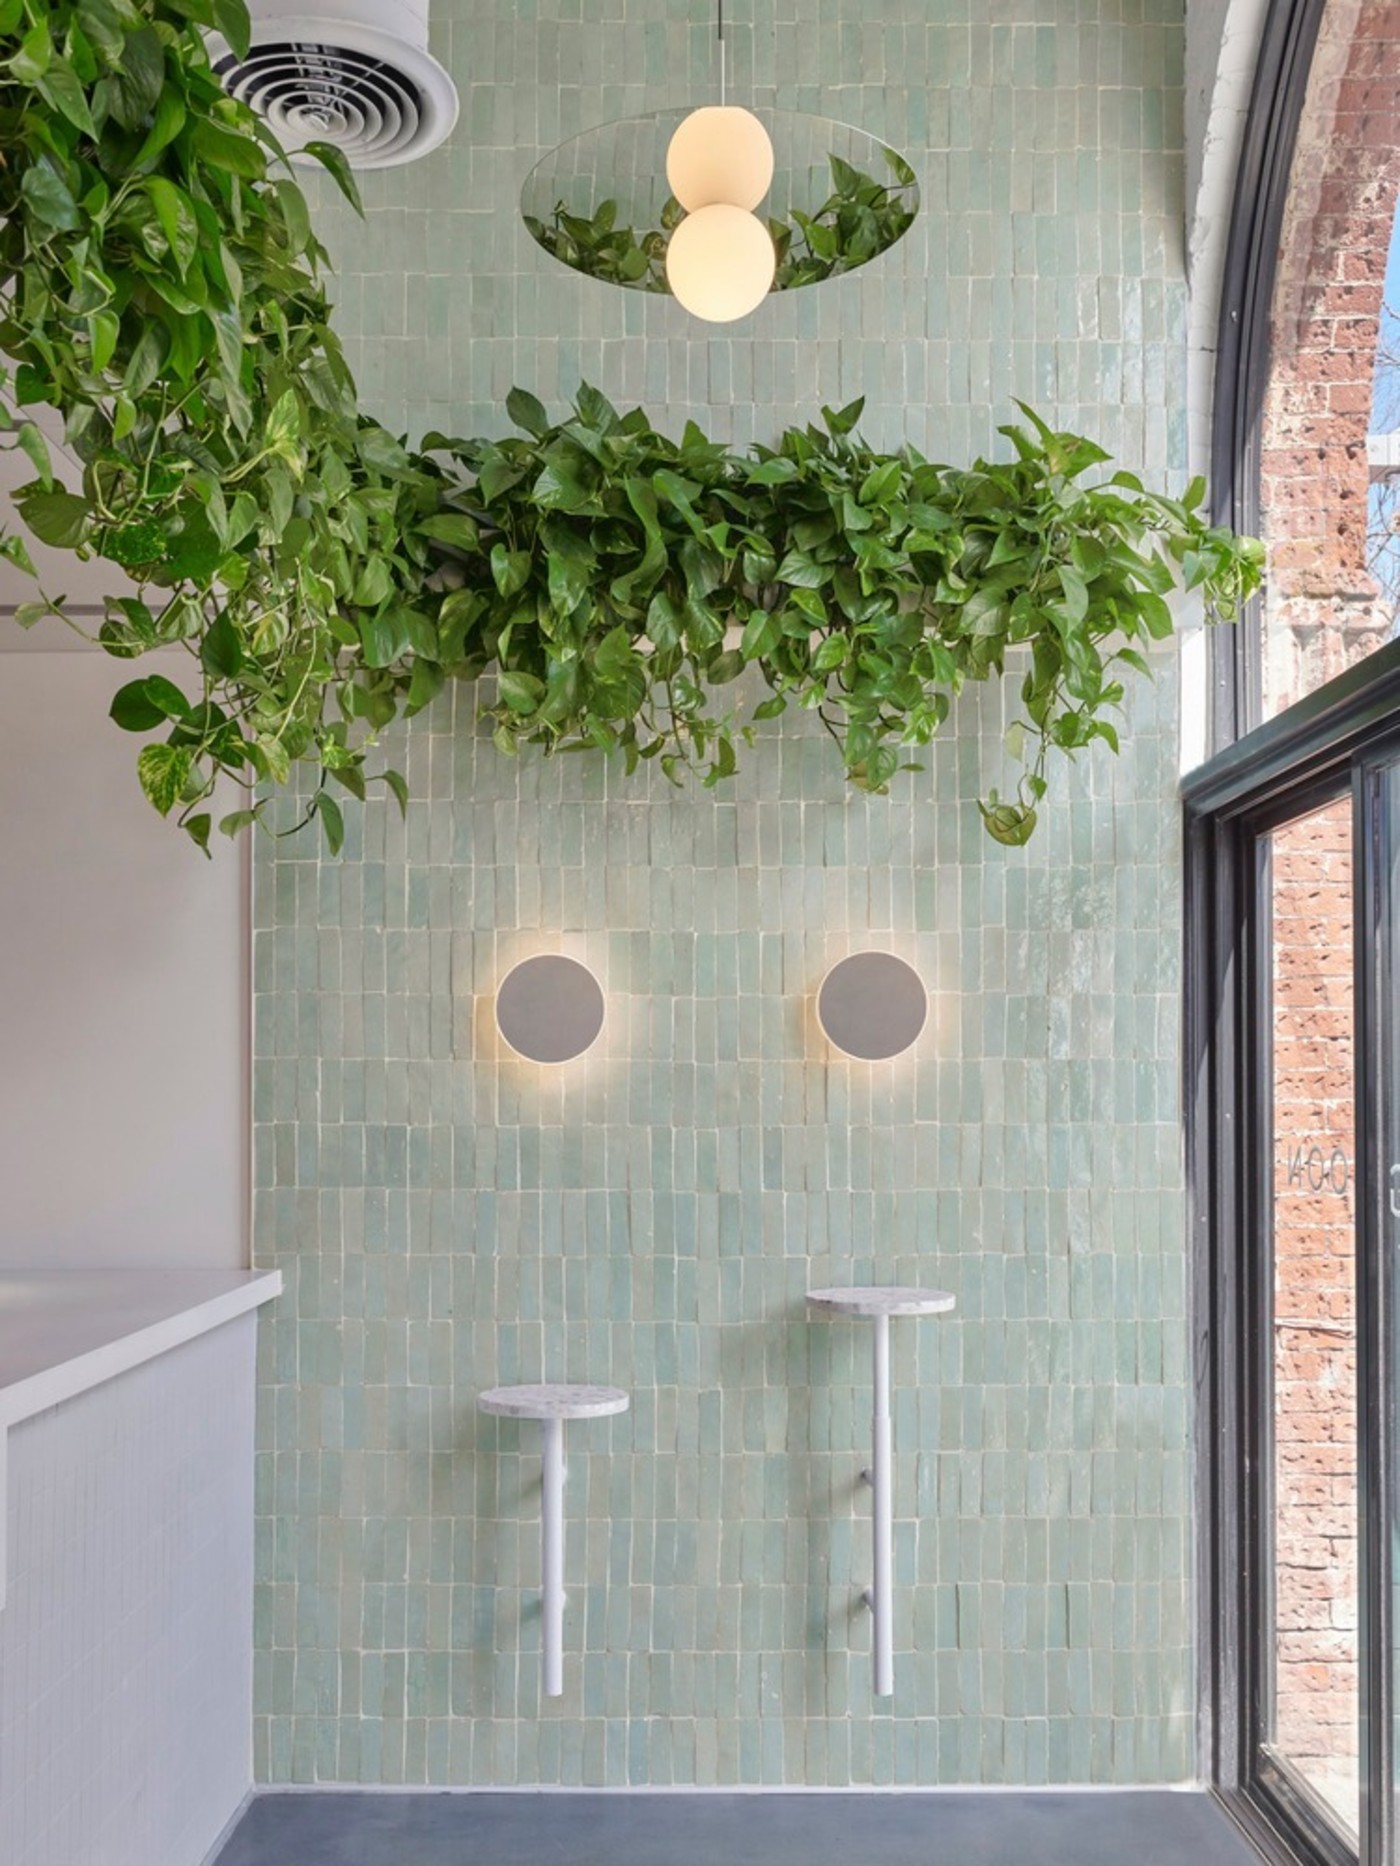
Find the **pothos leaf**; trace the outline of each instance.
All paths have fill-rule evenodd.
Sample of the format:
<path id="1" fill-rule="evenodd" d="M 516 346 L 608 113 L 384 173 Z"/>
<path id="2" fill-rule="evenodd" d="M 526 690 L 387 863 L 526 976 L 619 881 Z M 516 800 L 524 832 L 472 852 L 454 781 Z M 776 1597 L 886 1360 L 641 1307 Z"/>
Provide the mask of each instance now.
<path id="1" fill-rule="evenodd" d="M 17 441 L 34 466 L 45 489 L 51 488 L 53 484 L 52 466 L 47 442 L 41 430 L 32 422 L 23 422 L 17 430 Z"/>
<path id="2" fill-rule="evenodd" d="M 324 141 L 314 140 L 303 145 L 303 152 L 321 163 L 332 177 L 340 191 L 359 214 L 363 215 L 363 206 L 357 185 L 343 151 L 334 145 Z"/>
<path id="3" fill-rule="evenodd" d="M 207 858 L 210 852 L 208 847 L 212 823 L 211 816 L 207 811 L 185 817 L 183 821 L 183 827 L 186 833 Z"/>
<path id="4" fill-rule="evenodd" d="M 45 234 L 75 231 L 83 222 L 76 202 L 65 181 L 52 169 L 42 164 L 26 169 L 21 185 L 21 197 L 30 216 Z"/>
<path id="5" fill-rule="evenodd" d="M 193 205 L 184 191 L 163 177 L 154 176 L 145 184 L 172 255 L 181 274 L 186 273 L 199 247 L 199 235 Z"/>
<path id="6" fill-rule="evenodd" d="M 53 41 L 47 20 L 41 18 L 26 35 L 19 49 L 10 62 L 10 72 L 20 83 L 33 84 L 40 80 L 48 70 L 53 56 Z"/>
<path id="7" fill-rule="evenodd" d="M 126 731 L 141 732 L 156 729 L 170 719 L 186 716 L 190 710 L 187 698 L 172 682 L 159 674 L 125 684 L 115 695 L 110 708 L 110 716 L 117 725 Z"/>
<path id="8" fill-rule="evenodd" d="M 343 847 L 345 833 L 343 814 L 338 804 L 327 792 L 321 791 L 315 800 L 313 808 L 321 824 L 328 850 L 332 856 L 338 855 Z"/>
<path id="9" fill-rule="evenodd" d="M 246 0 L 212 0 L 213 21 L 238 59 L 247 58 L 251 42 L 251 22 Z"/>
<path id="10" fill-rule="evenodd" d="M 219 614 L 206 631 L 200 649 L 201 664 L 209 675 L 218 679 L 235 679 L 243 669 L 245 657 L 237 629 L 226 609 Z"/>
<path id="11" fill-rule="evenodd" d="M 161 38 L 153 26 L 144 25 L 127 36 L 116 77 L 113 107 L 113 114 L 124 127 L 134 130 L 140 128 L 156 109 L 165 81 L 165 56 Z"/>
<path id="12" fill-rule="evenodd" d="M 185 124 L 187 113 L 179 93 L 171 88 L 162 91 L 157 103 L 152 123 L 131 165 L 133 172 L 140 173 L 173 141 Z"/>
<path id="13" fill-rule="evenodd" d="M 167 815 L 179 799 L 192 769 L 193 753 L 189 748 L 165 743 L 146 747 L 139 753 L 137 764 L 139 781 L 146 796 L 161 815 Z"/>
<path id="14" fill-rule="evenodd" d="M 544 436 L 550 427 L 546 410 L 537 397 L 518 387 L 511 389 L 507 397 L 507 412 L 514 425 L 537 438 Z"/>
<path id="15" fill-rule="evenodd" d="M 38 490 L 17 495 L 17 503 L 25 523 L 41 542 L 55 548 L 74 548 L 85 539 L 90 514 L 87 501 L 79 495 L 59 490 Z"/>
<path id="16" fill-rule="evenodd" d="M 95 139 L 98 133 L 90 111 L 85 90 L 72 67 L 63 61 L 54 61 L 38 82 L 38 90 L 54 108 L 86 136 Z"/>
<path id="17" fill-rule="evenodd" d="M 399 806 L 401 816 L 406 816 L 409 798 L 407 781 L 399 771 L 390 768 L 377 775 L 379 780 L 385 783 L 394 796 Z"/>

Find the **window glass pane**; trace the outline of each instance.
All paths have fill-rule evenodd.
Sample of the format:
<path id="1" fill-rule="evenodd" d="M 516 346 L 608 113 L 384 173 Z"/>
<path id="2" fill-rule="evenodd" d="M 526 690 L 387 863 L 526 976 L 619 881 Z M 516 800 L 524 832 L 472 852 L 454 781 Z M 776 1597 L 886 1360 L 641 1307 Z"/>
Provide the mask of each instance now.
<path id="1" fill-rule="evenodd" d="M 1273 1745 L 1353 1834 L 1358 1830 L 1357 1491 L 1351 802 L 1348 796 L 1273 833 L 1270 839 L 1273 961 L 1273 1551 Z"/>
<path id="2" fill-rule="evenodd" d="M 1400 8 L 1330 0 L 1323 14 L 1292 166 L 1270 313 L 1270 374 L 1262 412 L 1260 464 L 1261 529 L 1269 550 L 1263 645 L 1263 712 L 1268 718 L 1381 647 L 1393 635 L 1397 570 L 1383 530 L 1397 503 L 1382 497 L 1385 477 L 1400 460 L 1400 403 L 1395 389 L 1396 322 L 1381 321 L 1400 173 L 1400 142 L 1393 129 L 1400 112 Z"/>

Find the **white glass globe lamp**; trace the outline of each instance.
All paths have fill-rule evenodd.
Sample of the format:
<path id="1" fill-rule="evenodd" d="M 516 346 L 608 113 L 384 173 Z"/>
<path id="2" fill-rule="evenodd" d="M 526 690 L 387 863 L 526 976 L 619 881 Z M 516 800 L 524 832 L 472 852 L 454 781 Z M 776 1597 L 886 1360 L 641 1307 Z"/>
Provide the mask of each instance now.
<path id="1" fill-rule="evenodd" d="M 735 321 L 756 309 L 772 288 L 776 270 L 776 252 L 768 229 L 750 212 L 733 205 L 719 203 L 700 208 L 681 221 L 672 234 L 666 253 L 666 276 L 672 293 L 685 309 L 702 320 L 719 323 Z"/>
<path id="2" fill-rule="evenodd" d="M 690 113 L 677 128 L 669 144 L 666 161 L 667 181 L 674 196 L 689 213 L 719 203 L 754 210 L 770 189 L 774 173 L 774 149 L 767 130 L 752 112 L 737 106 L 704 106 Z"/>

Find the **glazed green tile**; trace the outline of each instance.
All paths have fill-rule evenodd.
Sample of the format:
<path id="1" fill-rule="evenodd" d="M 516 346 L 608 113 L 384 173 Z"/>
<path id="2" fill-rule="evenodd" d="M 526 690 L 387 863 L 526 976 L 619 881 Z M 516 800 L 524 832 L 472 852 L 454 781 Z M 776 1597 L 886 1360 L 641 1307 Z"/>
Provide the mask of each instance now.
<path id="1" fill-rule="evenodd" d="M 984 840 L 973 799 L 1002 773 L 1002 696 L 967 693 L 923 774 L 883 801 L 850 797 L 810 720 L 765 729 L 730 798 L 619 777 L 585 761 L 502 763 L 472 724 L 469 696 L 447 694 L 392 744 L 415 799 L 404 827 L 375 799 L 332 864 L 285 845 L 259 851 L 254 918 L 255 1250 L 288 1273 L 283 1315 L 265 1324 L 260 1366 L 256 1768 L 259 1777 L 477 1785 L 1179 1780 L 1191 1773 L 1188 1368 L 1178 1144 L 1175 685 L 1167 662 L 1157 688 L 1132 697 L 1125 753 L 1057 772 L 1037 842 L 1010 858 Z M 1050 24 L 838 8 L 828 32 L 736 33 L 734 72 L 776 102 L 821 108 L 838 78 L 864 70 L 860 119 L 904 142 L 927 184 L 924 222 L 870 274 L 765 307 L 766 328 L 691 338 L 671 307 L 583 285 L 530 251 L 507 215 L 481 211 L 526 144 L 693 95 L 706 32 L 643 0 L 626 24 L 533 7 L 480 45 L 460 142 L 411 177 L 372 177 L 372 217 L 413 187 L 448 235 L 428 246 L 425 215 L 382 216 L 383 240 L 362 242 L 316 182 L 316 215 L 347 269 L 337 289 L 346 348 L 392 427 L 500 431 L 499 397 L 519 379 L 557 406 L 584 372 L 618 397 L 746 439 L 867 390 L 867 434 L 953 460 L 992 445 L 1013 394 L 1060 405 L 1150 474 L 1181 467 L 1183 295 L 1170 219 L 1179 185 L 1180 25 L 1153 8 L 1105 32 L 1084 5 Z M 867 1579 L 868 1343 L 804 1315 L 805 1283 L 850 1278 L 929 1280 L 956 1290 L 956 1317 L 895 1328 L 898 1683 L 892 1707 L 870 1696 Z M 537 1434 L 475 1415 L 483 1385 L 551 1376 L 630 1384 L 634 1413 L 570 1433 L 566 1697 L 539 1697 Z M 559 939 L 603 964 L 611 1014 L 603 1049 L 574 1075 L 535 1079 L 479 1052 L 490 982 L 516 950 Z M 916 939 L 937 1010 L 925 1047 L 881 1082 L 809 1051 L 806 1000 L 842 950 Z M 440 379 L 417 384 L 385 348 L 433 333 Z M 421 303 L 404 306 L 402 274 L 425 269 Z M 462 38 L 465 0 L 440 25 Z"/>

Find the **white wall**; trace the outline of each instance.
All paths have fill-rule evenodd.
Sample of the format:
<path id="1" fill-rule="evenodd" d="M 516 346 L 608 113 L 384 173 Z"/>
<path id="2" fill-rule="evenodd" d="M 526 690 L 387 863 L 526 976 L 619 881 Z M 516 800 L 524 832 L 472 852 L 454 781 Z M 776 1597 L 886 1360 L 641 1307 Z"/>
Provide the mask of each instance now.
<path id="1" fill-rule="evenodd" d="M 240 1267 L 246 1262 L 246 850 L 222 841 L 207 863 L 183 834 L 157 816 L 138 788 L 134 764 L 142 739 L 120 732 L 106 717 L 111 695 L 136 670 L 94 650 L 0 652 L 0 1268 L 157 1266 Z M 20 637 L 13 621 L 0 617 L 8 648 Z M 164 670 L 179 679 L 182 656 Z"/>
<path id="2" fill-rule="evenodd" d="M 1190 283 L 1191 427 L 1193 466 L 1204 472 L 1208 460 L 1214 363 L 1222 281 L 1238 167 L 1260 39 L 1268 10 L 1266 0 L 1188 0 L 1186 15 L 1185 114 L 1187 253 Z"/>
<path id="3" fill-rule="evenodd" d="M 136 593 L 136 587 L 119 567 L 96 556 L 84 561 L 71 552 L 47 548 L 28 532 L 11 504 L 10 494 L 35 478 L 33 465 L 23 451 L 13 446 L 0 450 L 0 526 L 23 537 L 45 591 L 66 597 L 69 612 L 83 612 L 100 620 L 105 597 Z M 24 418 L 38 426 L 46 440 L 57 481 L 74 490 L 81 488 L 82 468 L 63 442 L 63 424 L 56 412 L 42 405 L 25 409 Z M 37 595 L 33 581 L 8 563 L 0 560 L 0 604 L 8 609 Z M 17 633 L 0 614 L 0 635 Z M 0 639 L 0 651 L 15 643 Z M 60 646 L 67 640 L 59 630 Z"/>
<path id="4" fill-rule="evenodd" d="M 1188 319 L 1188 445 L 1192 473 L 1209 474 L 1221 295 L 1237 174 L 1259 44 L 1267 12 L 1267 0 L 1187 0 L 1185 64 L 1186 244 L 1189 284 Z M 1202 630 L 1182 636 L 1182 770 L 1194 769 L 1208 753 L 1208 654 Z"/>
<path id="5" fill-rule="evenodd" d="M 255 1317 L 250 1314 L 9 1430 L 9 1596 L 0 1618 L 0 1855 L 6 1866 L 199 1866 L 240 1805 L 251 1782 L 251 1655 Z"/>

